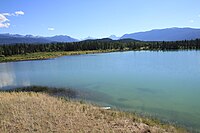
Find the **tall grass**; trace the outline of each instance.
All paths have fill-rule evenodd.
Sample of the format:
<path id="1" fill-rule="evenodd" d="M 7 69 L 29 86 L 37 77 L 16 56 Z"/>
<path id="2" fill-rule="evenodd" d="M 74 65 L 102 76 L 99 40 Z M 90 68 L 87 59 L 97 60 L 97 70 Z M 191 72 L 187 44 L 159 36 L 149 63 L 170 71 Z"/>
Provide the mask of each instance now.
<path id="1" fill-rule="evenodd" d="M 169 125 L 162 125 L 154 122 L 150 120 L 138 117 L 132 114 L 118 111 L 109 110 L 105 110 L 99 107 L 91 105 L 73 101 L 68 101 L 62 98 L 55 97 L 51 96 L 46 93 L 26 92 L 0 92 L 0 133 L 9 132 L 21 133 L 24 132 L 136 132 L 140 133 L 151 132 L 159 133 L 166 132 L 186 132 L 183 130 L 181 130 Z"/>

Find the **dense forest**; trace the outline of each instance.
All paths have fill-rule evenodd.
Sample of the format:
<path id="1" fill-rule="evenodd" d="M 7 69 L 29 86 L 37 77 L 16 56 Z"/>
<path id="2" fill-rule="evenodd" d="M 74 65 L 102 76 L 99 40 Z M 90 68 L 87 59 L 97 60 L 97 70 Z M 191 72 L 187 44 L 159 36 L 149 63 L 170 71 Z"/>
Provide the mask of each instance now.
<path id="1" fill-rule="evenodd" d="M 147 42 L 130 39 L 114 40 L 109 39 L 105 38 L 107 39 L 87 40 L 79 42 L 67 43 L 58 43 L 38 44 L 24 44 L 4 45 L 0 45 L 0 56 L 9 56 L 13 55 L 30 53 L 39 52 L 45 52 L 66 51 L 75 51 L 94 50 L 105 50 L 109 49 L 128 50 L 159 50 L 163 51 L 174 50 L 199 50 L 200 48 L 200 39 L 192 40 L 177 41 L 171 42 Z"/>

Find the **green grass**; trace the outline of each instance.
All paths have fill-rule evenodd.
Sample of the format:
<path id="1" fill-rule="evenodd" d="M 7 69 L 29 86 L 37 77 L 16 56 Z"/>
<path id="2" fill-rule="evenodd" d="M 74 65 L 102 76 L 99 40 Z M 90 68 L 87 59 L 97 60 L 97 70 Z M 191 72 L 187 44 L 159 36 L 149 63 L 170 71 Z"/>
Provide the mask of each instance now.
<path id="1" fill-rule="evenodd" d="M 71 51 L 55 52 L 41 52 L 31 53 L 16 55 L 8 56 L 2 57 L 4 56 L 0 56 L 0 62 L 8 62 L 17 61 L 34 60 L 42 60 L 47 59 L 54 58 L 62 56 L 73 55 L 87 54 L 102 53 L 110 52 L 119 51 L 117 50 L 92 50 L 88 51 Z"/>

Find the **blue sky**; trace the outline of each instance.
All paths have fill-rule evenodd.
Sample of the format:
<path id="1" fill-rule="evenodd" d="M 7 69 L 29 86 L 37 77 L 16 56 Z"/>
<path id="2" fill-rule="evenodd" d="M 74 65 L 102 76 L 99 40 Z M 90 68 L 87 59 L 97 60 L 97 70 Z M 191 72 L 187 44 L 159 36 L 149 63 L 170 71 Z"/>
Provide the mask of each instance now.
<path id="1" fill-rule="evenodd" d="M 24 34 L 22 35 L 28 34 L 44 36 L 63 35 L 68 35 L 78 39 L 83 38 L 90 36 L 100 38 L 109 36 L 115 34 L 113 35 L 121 36 L 126 33 L 131 33 L 140 31 L 144 31 L 153 29 L 157 29 L 173 27 L 187 27 L 200 28 L 200 0 L 131 0 L 0 0 L 0 33 Z"/>

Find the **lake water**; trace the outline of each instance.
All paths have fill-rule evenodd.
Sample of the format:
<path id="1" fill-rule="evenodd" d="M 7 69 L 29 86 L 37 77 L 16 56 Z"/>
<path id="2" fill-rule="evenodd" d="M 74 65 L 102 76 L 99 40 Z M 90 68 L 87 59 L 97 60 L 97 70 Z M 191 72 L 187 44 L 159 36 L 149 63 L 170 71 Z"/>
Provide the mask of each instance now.
<path id="1" fill-rule="evenodd" d="M 90 94 L 90 98 L 87 96 L 88 100 L 104 105 L 115 107 L 126 110 L 146 113 L 165 121 L 175 122 L 182 125 L 195 129 L 200 130 L 200 55 L 200 51 L 156 52 L 144 51 L 132 52 L 121 52 L 98 54 L 94 54 L 70 56 L 61 57 L 49 60 L 29 61 L 5 63 L 0 63 L 0 88 L 6 88 L 24 86 L 36 85 L 60 87 L 67 87 L 79 89 Z"/>

